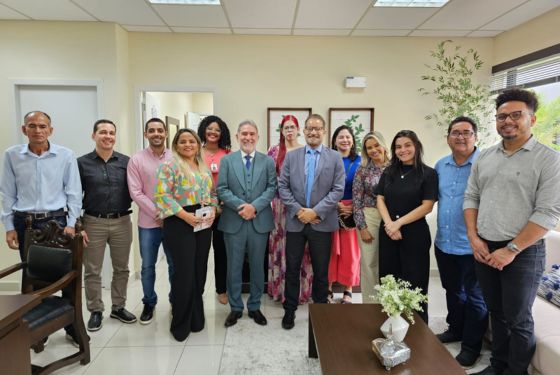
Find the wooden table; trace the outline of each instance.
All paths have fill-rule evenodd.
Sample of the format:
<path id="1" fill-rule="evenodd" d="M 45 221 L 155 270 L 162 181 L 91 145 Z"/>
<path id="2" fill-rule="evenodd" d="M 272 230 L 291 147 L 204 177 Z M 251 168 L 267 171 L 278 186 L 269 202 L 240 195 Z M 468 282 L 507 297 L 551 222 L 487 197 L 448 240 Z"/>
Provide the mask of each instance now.
<path id="1" fill-rule="evenodd" d="M 411 357 L 407 363 L 398 365 L 387 372 L 373 352 L 371 346 L 371 341 L 376 338 L 383 337 L 380 327 L 387 318 L 386 314 L 381 312 L 381 306 L 376 304 L 350 304 L 346 305 L 320 304 L 309 304 L 309 357 L 319 358 L 323 375 L 375 374 L 430 375 L 438 374 L 453 375 L 465 375 L 465 371 L 450 354 L 419 316 L 415 314 L 415 324 L 411 325 L 404 341 L 411 349 Z"/>
<path id="2" fill-rule="evenodd" d="M 16 374 L 20 375 L 31 374 L 31 365 L 29 335 L 27 324 L 21 319 L 24 314 L 40 303 L 41 299 L 37 296 L 33 295 L 0 295 L 0 365 L 2 374 Z"/>

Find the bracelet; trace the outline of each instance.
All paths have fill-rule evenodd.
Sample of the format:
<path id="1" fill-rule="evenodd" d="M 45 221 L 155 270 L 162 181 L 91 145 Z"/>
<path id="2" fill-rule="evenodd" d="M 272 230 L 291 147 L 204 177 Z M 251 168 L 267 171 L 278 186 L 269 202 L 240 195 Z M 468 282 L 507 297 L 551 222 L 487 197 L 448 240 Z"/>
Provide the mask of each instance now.
<path id="1" fill-rule="evenodd" d="M 516 254 L 519 254 L 521 251 L 516 244 L 511 241 L 506 245 L 506 247 L 507 249 Z"/>

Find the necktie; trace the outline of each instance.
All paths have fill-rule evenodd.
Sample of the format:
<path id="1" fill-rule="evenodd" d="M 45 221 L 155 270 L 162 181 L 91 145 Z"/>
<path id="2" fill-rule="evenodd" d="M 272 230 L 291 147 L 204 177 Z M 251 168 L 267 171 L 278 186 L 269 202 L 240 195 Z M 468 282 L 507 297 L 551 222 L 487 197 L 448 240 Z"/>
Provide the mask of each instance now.
<path id="1" fill-rule="evenodd" d="M 245 158 L 246 159 L 245 166 L 247 170 L 249 170 L 251 166 L 251 157 L 250 155 L 246 155 Z"/>
<path id="2" fill-rule="evenodd" d="M 306 193 L 306 207 L 310 207 L 311 194 L 315 175 L 316 160 L 317 150 L 308 150 L 307 152 L 308 156 L 307 161 L 307 170 Z"/>

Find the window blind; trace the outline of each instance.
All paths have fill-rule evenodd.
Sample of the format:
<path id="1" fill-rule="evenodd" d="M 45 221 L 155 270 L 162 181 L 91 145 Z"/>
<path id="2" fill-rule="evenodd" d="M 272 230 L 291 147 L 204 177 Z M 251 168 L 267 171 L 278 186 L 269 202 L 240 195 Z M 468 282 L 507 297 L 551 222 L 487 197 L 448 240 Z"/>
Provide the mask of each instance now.
<path id="1" fill-rule="evenodd" d="M 560 54 L 554 55 L 515 66 L 499 71 L 494 71 L 492 76 L 491 89 L 492 93 L 497 93 L 511 87 L 528 88 L 556 82 L 560 82 Z"/>

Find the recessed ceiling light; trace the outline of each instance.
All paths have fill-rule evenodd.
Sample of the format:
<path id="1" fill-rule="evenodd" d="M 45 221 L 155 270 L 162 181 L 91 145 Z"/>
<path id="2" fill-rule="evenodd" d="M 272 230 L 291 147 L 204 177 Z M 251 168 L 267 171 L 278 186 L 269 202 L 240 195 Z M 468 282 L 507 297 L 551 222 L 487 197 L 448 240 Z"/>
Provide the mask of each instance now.
<path id="1" fill-rule="evenodd" d="M 373 6 L 378 7 L 441 7 L 446 4 L 450 0 L 377 0 Z"/>
<path id="2" fill-rule="evenodd" d="M 191 5 L 220 5 L 220 0 L 149 0 L 150 3 L 155 4 L 170 4 Z"/>

